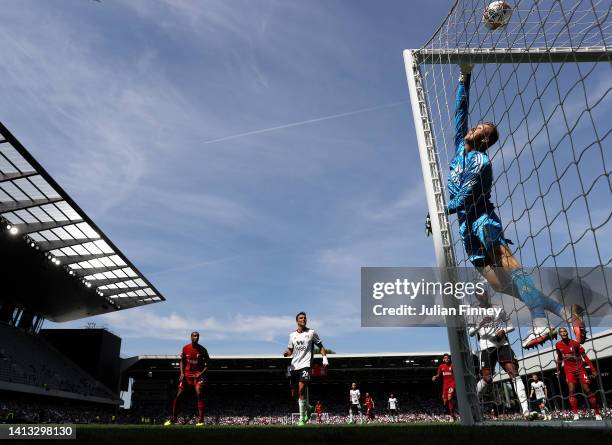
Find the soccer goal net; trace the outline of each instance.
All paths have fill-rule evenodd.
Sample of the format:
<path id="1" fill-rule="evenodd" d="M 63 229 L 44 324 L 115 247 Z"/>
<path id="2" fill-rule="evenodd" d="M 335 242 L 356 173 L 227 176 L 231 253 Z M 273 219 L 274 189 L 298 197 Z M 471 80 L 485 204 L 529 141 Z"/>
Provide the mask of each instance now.
<path id="1" fill-rule="evenodd" d="M 290 416 L 290 422 L 291 424 L 295 424 L 299 421 L 300 417 L 300 413 L 291 413 Z M 321 413 L 321 423 L 329 423 L 329 413 L 323 412 L 325 413 Z M 318 422 L 319 420 L 317 413 L 313 413 L 310 422 Z"/>
<path id="2" fill-rule="evenodd" d="M 458 397 L 463 420 L 468 424 L 495 415 L 525 417 L 525 410 L 540 412 L 539 391 L 531 396 L 534 379 L 544 382 L 548 411 L 557 418 L 592 417 L 609 406 L 612 388 L 612 334 L 610 316 L 612 309 L 610 264 L 612 257 L 612 145 L 609 137 L 612 119 L 611 98 L 612 25 L 609 1 L 549 0 L 517 0 L 505 2 L 457 0 L 430 40 L 419 49 L 405 51 L 404 58 L 438 266 L 472 269 L 476 280 L 485 280 L 491 304 L 501 306 L 508 319 L 495 329 L 513 327 L 506 337 L 517 361 L 519 377 L 512 377 L 507 365 L 509 352 L 500 343 L 485 354 L 490 366 L 482 362 L 484 334 L 482 320 L 470 331 L 470 320 L 448 332 L 456 375 Z M 578 340 L 592 364 L 582 357 L 585 367 L 564 360 L 560 375 L 556 373 L 558 355 L 555 348 L 563 327 L 571 339 Z M 500 139 L 489 147 L 486 141 L 493 137 L 492 125 L 484 124 L 481 135 L 466 135 L 471 142 L 465 142 L 466 130 L 487 122 L 494 123 Z M 496 391 L 481 382 L 484 367 L 490 367 Z M 456 111 L 464 100 L 468 122 L 458 122 Z M 464 94 L 456 97 L 462 64 Z M 466 145 L 486 156 L 468 155 Z M 570 354 L 581 351 L 568 350 L 565 356 L 571 362 Z M 449 177 L 455 188 L 449 191 Z"/>

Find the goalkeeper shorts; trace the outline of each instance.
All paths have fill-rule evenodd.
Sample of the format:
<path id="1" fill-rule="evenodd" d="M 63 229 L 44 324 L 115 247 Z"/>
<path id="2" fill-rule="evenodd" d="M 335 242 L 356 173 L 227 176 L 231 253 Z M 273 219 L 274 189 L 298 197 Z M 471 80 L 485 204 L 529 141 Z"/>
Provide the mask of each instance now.
<path id="1" fill-rule="evenodd" d="M 471 263 L 477 267 L 483 267 L 490 264 L 488 260 L 487 254 L 494 246 L 512 244 L 511 241 L 505 238 L 501 221 L 494 211 L 489 213 L 484 213 L 474 220 L 465 220 L 460 222 L 460 235 L 462 239 L 465 250 Z"/>

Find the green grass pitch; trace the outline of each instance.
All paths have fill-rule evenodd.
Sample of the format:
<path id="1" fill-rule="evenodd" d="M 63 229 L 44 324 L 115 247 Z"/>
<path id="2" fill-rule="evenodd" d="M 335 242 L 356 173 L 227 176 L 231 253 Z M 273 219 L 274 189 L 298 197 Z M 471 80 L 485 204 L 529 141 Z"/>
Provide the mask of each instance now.
<path id="1" fill-rule="evenodd" d="M 171 445 L 178 444 L 213 444 L 217 445 L 278 444 L 286 445 L 341 444 L 359 445 L 398 444 L 430 444 L 441 445 L 462 443 L 503 445 L 561 443 L 589 443 L 595 445 L 612 443 L 612 429 L 568 428 L 537 426 L 530 427 L 506 425 L 467 427 L 449 424 L 411 424 L 389 425 L 374 424 L 370 425 L 308 425 L 304 427 L 288 426 L 209 426 L 197 428 L 193 426 L 174 426 L 170 427 L 131 425 L 77 425 L 76 443 L 120 445 L 159 444 Z M 27 441 L 19 440 L 22 444 Z"/>

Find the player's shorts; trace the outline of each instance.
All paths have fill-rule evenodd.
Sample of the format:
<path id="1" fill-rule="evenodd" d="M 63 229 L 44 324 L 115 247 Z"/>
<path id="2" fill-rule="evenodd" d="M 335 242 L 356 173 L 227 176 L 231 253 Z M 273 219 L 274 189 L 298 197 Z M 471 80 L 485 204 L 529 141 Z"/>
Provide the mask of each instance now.
<path id="1" fill-rule="evenodd" d="M 538 398 L 540 399 L 536 399 L 535 404 L 536 406 L 545 405 L 547 404 L 547 399 L 545 398 Z"/>
<path id="2" fill-rule="evenodd" d="M 494 246 L 511 244 L 511 242 L 504 237 L 503 227 L 499 218 L 494 211 L 489 213 L 484 213 L 474 220 L 465 220 L 461 222 L 459 230 L 465 250 L 470 261 L 475 267 L 483 267 L 488 265 L 487 254 Z"/>
<path id="3" fill-rule="evenodd" d="M 389 411 L 391 416 L 396 416 L 397 414 L 397 409 L 390 409 Z"/>
<path id="4" fill-rule="evenodd" d="M 292 370 L 289 377 L 289 382 L 290 386 L 295 386 L 300 382 L 304 382 L 308 383 L 311 379 L 311 367 L 307 367 L 297 370 Z"/>
<path id="5" fill-rule="evenodd" d="M 185 375 L 180 381 L 179 384 L 179 389 L 184 390 L 191 387 L 195 388 L 203 385 L 204 384 L 204 380 L 202 376 L 198 377 Z"/>
<path id="6" fill-rule="evenodd" d="M 456 389 L 456 385 L 449 385 L 443 387 L 442 395 L 442 399 L 445 401 L 451 400 L 453 397 Z"/>
<path id="7" fill-rule="evenodd" d="M 487 369 L 494 371 L 498 362 L 502 365 L 509 362 L 518 363 L 518 362 L 512 349 L 508 344 L 497 347 L 493 347 L 480 351 L 480 369 Z"/>
<path id="8" fill-rule="evenodd" d="M 570 368 L 566 365 L 564 367 L 566 379 L 567 383 L 571 383 L 576 384 L 579 382 L 586 385 L 590 385 L 590 379 L 588 375 L 584 366 L 577 368 Z"/>
<path id="9" fill-rule="evenodd" d="M 359 404 L 352 404 L 351 402 L 350 409 L 350 413 L 353 414 L 360 414 L 361 412 L 361 405 Z"/>

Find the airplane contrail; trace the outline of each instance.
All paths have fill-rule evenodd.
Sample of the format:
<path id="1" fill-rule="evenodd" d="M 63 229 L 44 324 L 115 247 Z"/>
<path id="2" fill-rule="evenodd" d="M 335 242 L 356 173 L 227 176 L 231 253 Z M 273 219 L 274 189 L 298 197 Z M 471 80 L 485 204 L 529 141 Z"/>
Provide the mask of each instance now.
<path id="1" fill-rule="evenodd" d="M 259 134 L 293 127 L 305 125 L 322 121 L 358 114 L 377 110 L 394 107 L 408 103 L 408 100 L 398 102 L 370 107 L 343 113 L 336 114 L 287 124 L 236 134 L 210 140 L 204 142 L 204 145 L 240 138 L 251 135 Z"/>

